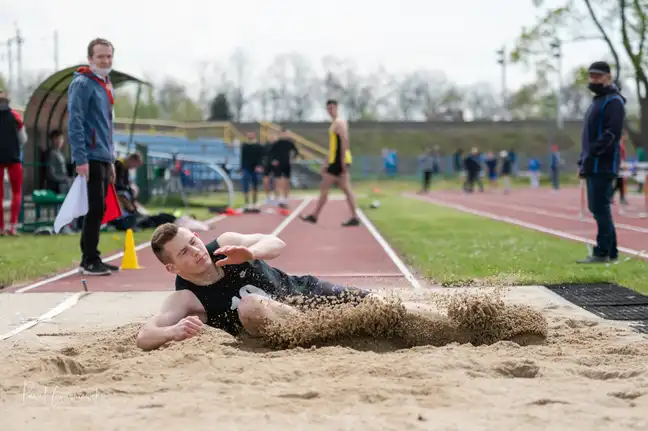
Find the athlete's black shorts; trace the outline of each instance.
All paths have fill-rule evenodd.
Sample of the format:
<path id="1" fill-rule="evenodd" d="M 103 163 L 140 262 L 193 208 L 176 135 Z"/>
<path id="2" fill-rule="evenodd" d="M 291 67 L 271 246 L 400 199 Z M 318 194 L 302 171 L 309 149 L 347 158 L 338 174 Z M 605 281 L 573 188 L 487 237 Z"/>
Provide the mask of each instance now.
<path id="1" fill-rule="evenodd" d="M 331 163 L 333 164 L 329 164 L 326 171 L 330 174 L 337 177 L 341 176 L 342 172 L 342 168 L 341 164 L 337 163 Z M 350 164 L 346 164 L 347 172 L 350 167 Z"/>
<path id="2" fill-rule="evenodd" d="M 291 165 L 288 163 L 284 164 L 280 164 L 274 167 L 275 168 L 274 173 L 275 177 L 280 178 L 290 178 L 291 176 Z"/>

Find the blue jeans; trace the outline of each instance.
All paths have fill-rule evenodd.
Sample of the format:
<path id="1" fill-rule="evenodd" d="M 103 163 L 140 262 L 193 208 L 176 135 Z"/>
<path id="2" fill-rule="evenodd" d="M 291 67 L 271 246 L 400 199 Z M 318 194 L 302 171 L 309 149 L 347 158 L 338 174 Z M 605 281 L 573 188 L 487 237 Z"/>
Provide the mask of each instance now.
<path id="1" fill-rule="evenodd" d="M 552 184 L 554 189 L 557 190 L 559 189 L 559 173 L 558 169 L 551 169 L 551 174 Z"/>
<path id="2" fill-rule="evenodd" d="M 259 179 L 257 174 L 254 170 L 246 169 L 242 169 L 242 183 L 243 191 L 246 195 L 251 189 L 256 192 L 258 188 Z"/>
<path id="3" fill-rule="evenodd" d="M 618 258 L 617 241 L 616 233 L 611 210 L 611 201 L 613 194 L 613 185 L 614 179 L 606 176 L 591 176 L 586 178 L 588 207 L 596 222 L 597 226 L 597 235 L 596 240 L 597 244 L 593 251 L 594 255 L 600 257 L 608 257 L 614 259 Z"/>

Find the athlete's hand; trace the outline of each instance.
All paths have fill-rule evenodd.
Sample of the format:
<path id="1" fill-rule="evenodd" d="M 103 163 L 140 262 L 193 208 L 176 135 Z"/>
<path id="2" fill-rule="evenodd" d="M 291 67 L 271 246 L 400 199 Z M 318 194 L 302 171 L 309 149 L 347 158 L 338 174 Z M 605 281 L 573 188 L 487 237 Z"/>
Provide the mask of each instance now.
<path id="1" fill-rule="evenodd" d="M 203 326 L 202 321 L 196 316 L 189 316 L 180 320 L 178 323 L 171 327 L 171 336 L 172 340 L 177 341 L 181 341 L 195 336 L 199 333 Z"/>
<path id="2" fill-rule="evenodd" d="M 217 261 L 216 266 L 234 265 L 243 263 L 254 259 L 254 254 L 247 247 L 239 246 L 225 246 L 220 248 L 213 253 L 216 255 L 225 255 L 225 258 Z"/>
<path id="3" fill-rule="evenodd" d="M 280 163 L 276 160 L 273 160 L 272 162 L 272 166 L 278 166 L 279 164 Z"/>
<path id="4" fill-rule="evenodd" d="M 263 173 L 264 169 L 263 166 L 257 166 L 255 170 L 256 170 L 257 173 Z"/>

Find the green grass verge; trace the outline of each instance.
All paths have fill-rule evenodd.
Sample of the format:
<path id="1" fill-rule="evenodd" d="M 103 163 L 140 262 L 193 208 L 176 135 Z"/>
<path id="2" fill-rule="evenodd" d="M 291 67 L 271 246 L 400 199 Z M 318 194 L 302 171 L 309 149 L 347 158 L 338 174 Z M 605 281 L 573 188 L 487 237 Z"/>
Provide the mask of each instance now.
<path id="1" fill-rule="evenodd" d="M 80 255 L 79 234 L 71 235 L 37 236 L 25 234 L 19 237 L 5 237 L 0 239 L 0 289 L 9 286 L 22 283 L 78 266 L 80 261 Z M 216 215 L 208 211 L 207 206 L 226 204 L 226 198 L 221 194 L 194 196 L 190 198 L 189 214 L 199 220 L 205 220 Z M 99 249 L 104 256 L 122 251 L 125 243 L 125 232 L 101 232 Z M 161 212 L 172 213 L 176 210 L 184 210 L 181 203 L 170 197 L 166 206 L 147 205 L 146 207 L 152 214 Z M 152 229 L 146 229 L 134 233 L 136 245 L 150 240 Z M 234 204 L 241 204 L 238 200 Z"/>
<path id="2" fill-rule="evenodd" d="M 490 285 L 529 285 L 568 282 L 613 282 L 643 292 L 648 292 L 648 262 L 623 256 L 619 264 L 606 266 L 587 266 L 575 264 L 575 260 L 585 257 L 587 252 L 585 244 L 555 237 L 519 227 L 419 201 L 394 195 L 383 194 L 380 198 L 381 205 L 379 209 L 366 211 L 367 215 L 395 249 L 427 279 L 440 284 L 450 286 L 472 285 L 476 283 Z M 360 199 L 361 206 L 366 207 L 372 198 Z"/>
<path id="3" fill-rule="evenodd" d="M 403 192 L 417 192 L 421 187 L 421 180 L 417 178 L 397 178 L 393 179 L 377 178 L 365 178 L 361 179 L 354 179 L 353 184 L 354 190 L 358 193 L 374 193 L 374 189 L 378 189 L 383 194 L 399 194 Z M 442 177 L 434 179 L 431 183 L 430 190 L 460 190 L 464 180 L 456 175 L 451 177 Z M 562 175 L 560 182 L 561 187 L 576 187 L 579 183 L 579 179 L 572 175 Z M 530 188 L 530 182 L 528 178 L 522 177 L 512 178 L 511 184 L 512 188 Z M 540 181 L 540 187 L 551 187 L 551 179 L 543 177 Z M 485 188 L 489 187 L 488 182 L 483 180 Z M 499 188 L 503 187 L 500 182 Z"/>

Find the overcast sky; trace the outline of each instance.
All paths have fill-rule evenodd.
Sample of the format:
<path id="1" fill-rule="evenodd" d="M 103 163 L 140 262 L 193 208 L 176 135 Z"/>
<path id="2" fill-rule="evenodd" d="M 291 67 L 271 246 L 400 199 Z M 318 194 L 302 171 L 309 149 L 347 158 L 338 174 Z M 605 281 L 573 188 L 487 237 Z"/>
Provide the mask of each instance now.
<path id="1" fill-rule="evenodd" d="M 368 70 L 382 63 L 390 72 L 404 72 L 420 69 L 441 70 L 456 84 L 466 85 L 480 81 L 489 81 L 499 90 L 501 81 L 495 51 L 503 45 L 512 46 L 522 27 L 534 23 L 536 13 L 531 0 L 404 0 L 383 2 L 364 0 L 334 0 L 310 2 L 301 0 L 239 0 L 233 1 L 185 0 L 181 1 L 115 0 L 108 2 L 89 2 L 85 0 L 0 0 L 0 44 L 15 34 L 15 22 L 24 36 L 23 65 L 24 70 L 54 69 L 54 30 L 59 33 L 59 63 L 62 67 L 85 61 L 85 48 L 93 37 L 103 37 L 112 41 L 116 48 L 114 68 L 133 74 L 159 80 L 167 74 L 190 84 L 198 81 L 197 67 L 201 61 L 222 62 L 237 48 L 243 49 L 252 59 L 256 71 L 262 71 L 277 54 L 296 51 L 306 55 L 317 65 L 325 54 L 354 58 L 360 68 Z M 589 42 L 564 47 L 564 70 L 588 63 L 608 54 L 601 42 Z M 508 88 L 513 89 L 534 77 L 521 66 L 512 66 L 508 73 Z M 6 75 L 7 63 L 5 54 L 0 60 L 0 71 Z"/>

